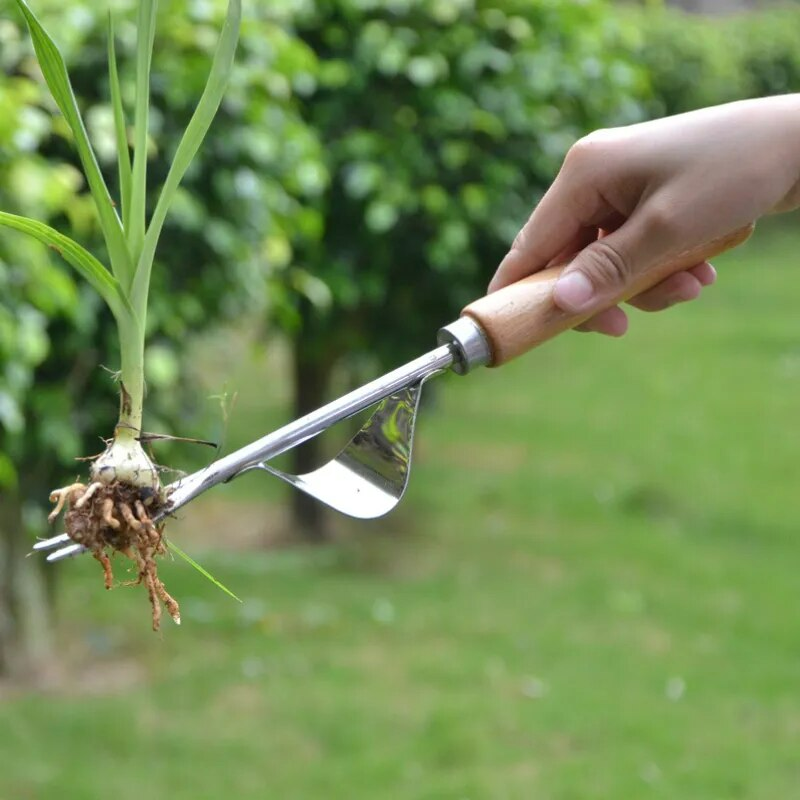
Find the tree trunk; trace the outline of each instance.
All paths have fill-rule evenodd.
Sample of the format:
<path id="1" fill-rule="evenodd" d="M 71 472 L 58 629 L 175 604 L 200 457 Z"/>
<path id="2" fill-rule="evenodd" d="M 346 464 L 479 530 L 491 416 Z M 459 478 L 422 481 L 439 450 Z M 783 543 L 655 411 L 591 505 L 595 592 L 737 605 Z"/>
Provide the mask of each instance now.
<path id="1" fill-rule="evenodd" d="M 0 676 L 36 681 L 44 678 L 52 665 L 52 647 L 50 635 L 50 610 L 40 563 L 26 557 L 32 542 L 25 529 L 23 517 L 23 496 L 17 492 L 2 492 L 0 496 Z"/>
<path id="2" fill-rule="evenodd" d="M 10 530 L 13 526 L 12 519 L 14 510 L 9 497 L 4 493 L 0 498 L 0 676 L 7 676 L 16 671 L 14 660 L 16 631 L 15 619 L 16 615 L 15 602 L 13 539 Z"/>
<path id="3" fill-rule="evenodd" d="M 294 419 L 306 414 L 320 406 L 325 402 L 333 365 L 330 355 L 313 346 L 309 346 L 304 337 L 300 336 L 294 340 L 292 357 L 293 375 Z M 329 538 L 326 509 L 322 504 L 294 488 L 291 495 L 291 518 L 294 529 L 301 538 L 312 543 L 321 543 Z M 304 474 L 320 466 L 325 459 L 318 436 L 292 450 L 292 471 L 296 474 Z"/>

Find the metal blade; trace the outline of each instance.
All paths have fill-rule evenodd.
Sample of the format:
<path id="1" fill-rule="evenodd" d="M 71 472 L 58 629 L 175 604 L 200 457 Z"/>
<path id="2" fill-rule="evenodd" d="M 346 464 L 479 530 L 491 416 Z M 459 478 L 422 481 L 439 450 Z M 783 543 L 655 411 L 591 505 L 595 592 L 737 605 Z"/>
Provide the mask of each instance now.
<path id="1" fill-rule="evenodd" d="M 74 543 L 56 550 L 45 558 L 49 562 L 55 562 L 83 553 L 86 549 L 82 544 Z"/>
<path id="2" fill-rule="evenodd" d="M 384 399 L 367 422 L 336 457 L 318 469 L 303 475 L 293 475 L 261 463 L 258 467 L 278 477 L 302 491 L 340 512 L 361 519 L 373 519 L 384 515 L 395 507 L 404 493 L 408 483 L 416 418 L 423 380 Z"/>
<path id="3" fill-rule="evenodd" d="M 61 546 L 71 541 L 69 536 L 65 533 L 47 539 L 38 541 L 34 544 L 32 549 L 36 551 L 53 549 Z"/>

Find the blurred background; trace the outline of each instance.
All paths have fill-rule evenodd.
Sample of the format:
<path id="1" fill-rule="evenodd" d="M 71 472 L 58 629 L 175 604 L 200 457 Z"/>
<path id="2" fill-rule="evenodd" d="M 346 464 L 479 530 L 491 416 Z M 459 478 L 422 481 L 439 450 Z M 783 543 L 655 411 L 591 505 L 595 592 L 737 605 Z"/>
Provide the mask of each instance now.
<path id="1" fill-rule="evenodd" d="M 795 215 L 764 222 L 747 246 L 718 260 L 719 283 L 698 302 L 649 318 L 634 311 L 630 334 L 619 342 L 571 333 L 501 370 L 439 380 L 424 401 L 410 488 L 401 507 L 386 519 L 360 524 L 330 514 L 264 475 L 246 476 L 201 498 L 171 524 L 171 537 L 243 599 L 235 603 L 182 561 L 163 563 L 160 574 L 182 606 L 184 624 L 153 635 L 144 591 L 121 588 L 104 593 L 99 566 L 88 558 L 50 568 L 26 556 L 35 537 L 45 535 L 48 492 L 84 471 L 74 457 L 95 453 L 115 420 L 116 337 L 106 310 L 55 254 L 9 231 L 0 234 L 0 799 L 57 798 L 693 798 L 795 798 L 800 784 L 800 646 L 797 513 L 800 364 L 797 265 L 800 235 Z M 147 430 L 215 440 L 226 452 L 433 345 L 436 329 L 480 293 L 522 222 L 552 180 L 568 147 L 585 132 L 736 99 L 800 90 L 800 6 L 738 1 L 610 3 L 599 0 L 278 0 L 248 3 L 236 68 L 225 102 L 168 222 L 155 271 L 148 366 Z M 44 86 L 15 3 L 0 0 L 0 208 L 48 221 L 102 255 L 90 199 L 63 125 Z M 161 6 L 154 61 L 151 186 L 158 186 L 203 86 L 225 8 L 224 0 L 174 0 Z M 133 90 L 134 0 L 91 3 L 31 2 L 65 54 L 98 156 L 115 186 L 114 138 L 106 71 L 106 14 L 113 8 L 126 100 Z M 214 456 L 194 445 L 155 444 L 157 461 L 190 471 Z M 346 431 L 300 450 L 285 462 L 299 469 L 319 463 Z"/>

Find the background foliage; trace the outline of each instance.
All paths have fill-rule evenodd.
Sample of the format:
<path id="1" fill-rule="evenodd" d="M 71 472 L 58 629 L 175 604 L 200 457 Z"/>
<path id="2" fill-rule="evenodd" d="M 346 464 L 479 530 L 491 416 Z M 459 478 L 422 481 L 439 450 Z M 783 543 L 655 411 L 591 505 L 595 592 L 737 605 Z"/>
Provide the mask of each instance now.
<path id="1" fill-rule="evenodd" d="M 800 84 L 800 25 L 800 7 L 786 7 L 761 11 L 757 13 L 710 19 L 686 14 L 665 8 L 641 12 L 628 9 L 625 16 L 638 32 L 638 59 L 649 75 L 652 94 L 649 112 L 652 116 L 678 113 L 705 106 L 747 98 L 798 91 Z"/>

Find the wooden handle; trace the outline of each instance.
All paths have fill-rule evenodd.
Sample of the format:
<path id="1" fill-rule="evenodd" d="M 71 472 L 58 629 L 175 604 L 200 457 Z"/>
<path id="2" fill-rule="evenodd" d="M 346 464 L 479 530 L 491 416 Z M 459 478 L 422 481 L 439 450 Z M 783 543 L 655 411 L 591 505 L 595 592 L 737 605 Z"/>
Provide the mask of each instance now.
<path id="1" fill-rule="evenodd" d="M 554 287 L 565 265 L 543 270 L 471 303 L 461 312 L 479 323 L 490 343 L 492 352 L 491 366 L 499 366 L 537 346 L 564 331 L 578 326 L 591 315 L 573 315 L 556 307 L 553 300 Z M 752 233 L 754 226 L 748 225 L 732 233 L 682 253 L 673 260 L 656 266 L 640 274 L 625 293 L 607 304 L 610 307 L 641 293 L 673 274 L 690 268 L 743 243 Z"/>

